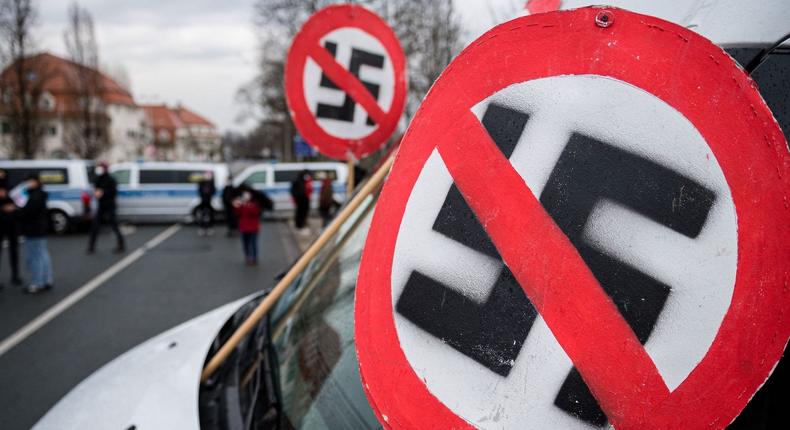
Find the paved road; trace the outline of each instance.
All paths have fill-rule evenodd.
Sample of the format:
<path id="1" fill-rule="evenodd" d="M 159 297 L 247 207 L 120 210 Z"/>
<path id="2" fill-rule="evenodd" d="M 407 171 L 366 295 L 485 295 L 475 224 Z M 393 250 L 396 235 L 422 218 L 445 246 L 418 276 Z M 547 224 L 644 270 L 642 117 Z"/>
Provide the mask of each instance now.
<path id="1" fill-rule="evenodd" d="M 0 430 L 28 429 L 69 390 L 100 367 L 127 350 L 152 336 L 221 305 L 272 285 L 273 278 L 298 256 L 293 235 L 284 222 L 268 222 L 263 224 L 260 240 L 262 260 L 258 267 L 246 267 L 243 263 L 240 240 L 219 234 L 209 237 L 198 237 L 193 227 L 168 225 L 146 226 L 128 229 L 127 241 L 128 253 L 114 256 L 110 251 L 114 244 L 110 235 L 101 236 L 97 255 L 85 256 L 86 236 L 79 235 L 51 238 L 50 244 L 56 280 L 54 291 L 30 297 L 8 283 L 0 293 L 0 342 L 7 342 L 14 333 L 18 334 L 48 310 L 62 306 L 75 291 L 88 292 L 84 297 L 6 351 L 0 346 Z M 0 279 L 5 280 L 8 274 L 7 257 L 5 251 Z"/>

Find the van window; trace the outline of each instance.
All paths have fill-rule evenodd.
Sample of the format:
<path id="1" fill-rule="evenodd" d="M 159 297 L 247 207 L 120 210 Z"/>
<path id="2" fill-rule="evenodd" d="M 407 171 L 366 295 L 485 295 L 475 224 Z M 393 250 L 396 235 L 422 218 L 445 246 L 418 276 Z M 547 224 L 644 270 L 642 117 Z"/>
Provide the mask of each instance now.
<path id="1" fill-rule="evenodd" d="M 176 181 L 179 183 L 197 183 L 207 179 L 206 175 L 206 171 L 200 170 L 202 171 L 175 171 Z"/>
<path id="2" fill-rule="evenodd" d="M 274 170 L 274 181 L 279 183 L 284 182 L 290 183 L 295 180 L 302 171 L 302 169 L 297 170 Z"/>
<path id="3" fill-rule="evenodd" d="M 139 180 L 140 184 L 162 184 L 173 183 L 174 179 L 171 171 L 163 170 L 139 170 Z"/>
<path id="4" fill-rule="evenodd" d="M 87 165 L 86 168 L 86 172 L 88 180 L 88 184 L 95 184 L 96 176 L 96 171 L 95 173 L 96 166 L 92 165 Z"/>
<path id="5" fill-rule="evenodd" d="M 205 179 L 205 171 L 201 170 L 140 170 L 140 184 L 195 184 Z"/>
<path id="6" fill-rule="evenodd" d="M 111 173 L 112 176 L 116 181 L 119 185 L 128 185 L 130 182 L 131 171 L 128 168 L 123 170 L 118 170 Z"/>
<path id="7" fill-rule="evenodd" d="M 316 169 L 318 170 L 313 170 L 312 173 L 313 177 L 318 179 L 322 179 L 325 177 L 329 177 L 332 181 L 337 180 L 337 171 L 334 169 Z"/>
<path id="8" fill-rule="evenodd" d="M 63 168 L 41 168 L 26 167 L 22 168 L 6 168 L 8 187 L 11 189 L 27 179 L 30 174 L 37 173 L 42 183 L 50 185 L 68 184 L 69 178 L 67 169 Z"/>
<path id="9" fill-rule="evenodd" d="M 258 171 L 251 174 L 248 178 L 244 180 L 245 183 L 249 184 L 260 185 L 267 184 L 268 172 L 264 170 L 262 171 Z"/>
<path id="10" fill-rule="evenodd" d="M 33 169 L 25 168 L 3 168 L 6 172 L 7 176 L 7 182 L 9 190 L 15 187 L 20 183 L 25 180 L 28 175 L 33 172 Z"/>
<path id="11" fill-rule="evenodd" d="M 305 169 L 299 169 L 295 170 L 274 170 L 274 182 L 291 182 L 297 178 L 297 176 Z M 332 180 L 337 180 L 337 171 L 334 169 L 308 169 L 314 179 L 322 178 L 327 175 Z"/>
<path id="12" fill-rule="evenodd" d="M 68 173 L 67 169 L 63 168 L 51 169 L 42 169 L 38 172 L 40 179 L 43 184 L 68 184 Z"/>

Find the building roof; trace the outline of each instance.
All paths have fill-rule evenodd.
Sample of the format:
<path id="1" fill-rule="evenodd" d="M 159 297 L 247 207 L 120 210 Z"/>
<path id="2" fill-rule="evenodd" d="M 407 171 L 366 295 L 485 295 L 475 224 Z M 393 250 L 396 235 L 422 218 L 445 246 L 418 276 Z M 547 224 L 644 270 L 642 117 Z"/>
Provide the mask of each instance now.
<path id="1" fill-rule="evenodd" d="M 130 92 L 113 79 L 97 70 L 54 55 L 49 53 L 42 53 L 27 58 L 23 60 L 25 67 L 31 75 L 29 79 L 37 91 L 46 92 L 52 95 L 55 100 L 54 111 L 60 113 L 72 113 L 79 110 L 78 105 L 79 91 L 75 88 L 79 86 L 80 78 L 98 81 L 98 93 L 104 103 L 119 105 L 134 106 L 135 102 Z M 16 86 L 16 76 L 14 72 L 15 63 L 5 68 L 0 74 L 0 79 L 8 85 Z"/>
<path id="2" fill-rule="evenodd" d="M 214 127 L 214 124 L 202 116 L 180 105 L 172 110 L 184 124 L 189 125 L 202 125 L 210 127 Z"/>
<path id="3" fill-rule="evenodd" d="M 210 127 L 209 134 L 215 134 L 214 124 L 198 114 L 180 105 L 172 109 L 165 104 L 141 105 L 146 113 L 150 124 L 154 132 L 155 143 L 162 145 L 173 143 L 178 129 L 196 125 Z M 168 137 L 167 140 L 163 139 L 161 131 L 165 131 Z"/>
<path id="4" fill-rule="evenodd" d="M 174 111 L 162 103 L 161 105 L 141 105 L 147 115 L 152 128 L 156 130 L 161 129 L 175 130 L 183 125 L 182 121 Z"/>

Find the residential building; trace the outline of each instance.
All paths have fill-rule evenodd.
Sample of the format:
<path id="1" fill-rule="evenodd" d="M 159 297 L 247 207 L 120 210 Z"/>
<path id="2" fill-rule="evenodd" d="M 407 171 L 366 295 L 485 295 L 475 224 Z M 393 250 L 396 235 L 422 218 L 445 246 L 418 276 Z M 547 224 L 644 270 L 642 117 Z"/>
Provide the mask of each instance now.
<path id="1" fill-rule="evenodd" d="M 146 153 L 149 158 L 168 160 L 201 161 L 216 161 L 221 159 L 221 151 L 220 136 L 214 124 L 202 116 L 180 105 L 172 108 L 164 104 L 143 106 L 153 130 L 153 150 Z"/>
<path id="2" fill-rule="evenodd" d="M 35 143 L 34 156 L 40 158 L 83 158 L 88 157 L 110 161 L 133 160 L 141 156 L 145 147 L 150 146 L 153 140 L 151 129 L 145 110 L 138 106 L 128 90 L 104 73 L 48 53 L 42 53 L 25 59 L 23 65 L 28 90 L 24 98 L 26 103 L 32 103 L 32 126 Z M 14 96 L 15 89 L 20 87 L 16 78 L 15 63 L 5 68 L 0 75 L 0 158 L 22 157 L 14 137 L 14 103 L 19 103 L 22 98 Z"/>

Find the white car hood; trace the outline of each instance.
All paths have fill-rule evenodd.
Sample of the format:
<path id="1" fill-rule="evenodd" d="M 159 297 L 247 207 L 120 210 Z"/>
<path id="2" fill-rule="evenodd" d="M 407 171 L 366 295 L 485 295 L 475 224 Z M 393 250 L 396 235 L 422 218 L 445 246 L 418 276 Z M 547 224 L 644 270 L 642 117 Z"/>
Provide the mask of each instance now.
<path id="1" fill-rule="evenodd" d="M 125 430 L 133 426 L 137 429 L 200 429 L 198 407 L 199 379 L 207 352 L 220 328 L 251 296 L 223 306 L 186 322 L 151 339 L 126 352 L 98 370 L 75 387 L 52 408 L 32 429 L 37 430 L 51 429 L 55 430 L 104 428 Z"/>

